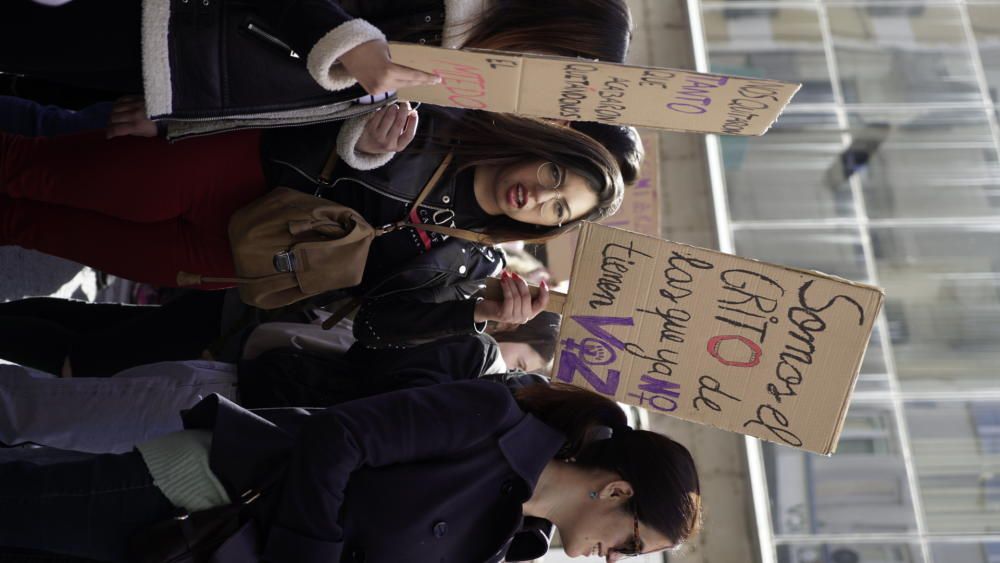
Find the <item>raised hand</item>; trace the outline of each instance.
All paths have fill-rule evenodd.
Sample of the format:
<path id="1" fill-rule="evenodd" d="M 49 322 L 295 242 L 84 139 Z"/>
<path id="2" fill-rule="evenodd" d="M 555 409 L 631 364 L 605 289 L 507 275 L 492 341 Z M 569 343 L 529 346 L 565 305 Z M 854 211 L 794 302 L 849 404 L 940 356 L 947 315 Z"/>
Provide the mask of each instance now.
<path id="1" fill-rule="evenodd" d="M 144 99 L 140 96 L 126 96 L 114 101 L 107 129 L 107 138 L 130 135 L 144 137 L 155 137 L 158 133 L 156 123 L 147 118 Z"/>
<path id="2" fill-rule="evenodd" d="M 372 96 L 410 86 L 438 84 L 442 81 L 439 76 L 396 64 L 392 62 L 387 42 L 383 40 L 373 40 L 361 44 L 341 55 L 339 61 L 350 75 Z"/>
<path id="3" fill-rule="evenodd" d="M 371 154 L 380 154 L 402 151 L 414 138 L 418 123 L 418 114 L 407 101 L 382 108 L 376 112 L 366 125 L 356 145 L 356 149 L 361 152 Z"/>
<path id="4" fill-rule="evenodd" d="M 538 295 L 532 300 L 528 284 L 519 276 L 505 271 L 502 276 L 500 284 L 503 292 L 503 300 L 484 299 L 475 305 L 474 321 L 478 322 L 493 321 L 501 323 L 523 324 L 534 318 L 547 306 L 549 299 L 549 288 L 543 280 L 539 287 Z"/>

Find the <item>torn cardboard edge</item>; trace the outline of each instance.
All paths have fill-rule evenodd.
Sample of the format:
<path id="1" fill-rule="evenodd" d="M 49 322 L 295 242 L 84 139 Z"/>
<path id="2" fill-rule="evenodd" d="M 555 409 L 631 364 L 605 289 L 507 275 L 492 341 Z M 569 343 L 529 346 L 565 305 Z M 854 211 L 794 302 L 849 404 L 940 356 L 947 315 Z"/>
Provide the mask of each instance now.
<path id="1" fill-rule="evenodd" d="M 629 240 L 645 239 L 663 253 L 653 253 L 652 256 L 665 257 L 675 250 L 689 249 L 696 258 L 711 261 L 719 267 L 713 274 L 719 273 L 723 267 L 735 268 L 742 262 L 758 266 L 745 270 L 775 278 L 788 287 L 788 296 L 782 289 L 782 301 L 774 307 L 784 306 L 774 314 L 788 313 L 791 288 L 804 283 L 803 277 L 837 284 L 832 287 L 823 284 L 816 286 L 828 298 L 849 293 L 861 312 L 864 320 L 852 334 L 845 333 L 843 324 L 837 329 L 841 332 L 826 332 L 830 338 L 823 340 L 825 357 L 835 359 L 846 345 L 851 349 L 843 351 L 851 356 L 843 359 L 841 367 L 835 362 L 824 369 L 816 369 L 819 363 L 803 368 L 800 374 L 807 384 L 787 403 L 778 402 L 778 412 L 784 411 L 783 417 L 794 422 L 786 426 L 792 435 L 799 432 L 803 438 L 802 445 L 782 444 L 802 450 L 828 455 L 834 452 L 844 425 L 852 394 L 858 380 L 862 363 L 876 322 L 884 302 L 885 290 L 869 284 L 853 281 L 818 271 L 775 264 L 682 243 L 667 241 L 637 232 L 586 223 L 581 232 L 573 262 L 570 291 L 564 311 L 567 316 L 562 324 L 556 357 L 557 371 L 568 338 L 592 337 L 594 332 L 587 334 L 577 328 L 570 329 L 571 323 L 566 320 L 576 311 L 580 314 L 597 314 L 583 306 L 588 290 L 578 291 L 580 283 L 590 284 L 594 268 L 592 263 L 586 270 L 583 266 L 602 253 L 596 246 L 587 247 L 595 240 L 594 229 L 610 229 L 626 235 Z M 766 404 L 766 397 L 762 392 L 763 384 L 775 382 L 775 362 L 769 359 L 754 371 L 742 372 L 720 367 L 703 358 L 699 360 L 696 352 L 701 344 L 696 336 L 721 336 L 717 328 L 722 325 L 703 315 L 690 323 L 689 342 L 679 349 L 678 361 L 684 359 L 686 363 L 676 365 L 680 373 L 677 388 L 694 389 L 694 381 L 704 369 L 737 387 L 744 385 L 738 392 L 750 407 L 759 402 L 758 410 Z M 755 427 L 745 431 L 749 421 L 740 426 L 747 413 L 742 404 L 734 405 L 732 411 L 726 419 L 713 419 L 713 413 L 704 415 L 689 408 L 679 409 L 677 413 L 664 412 L 682 419 L 783 444 L 780 440 Z M 643 368 L 636 369 L 640 361 L 628 358 L 625 365 L 614 364 L 615 368 L 629 369 L 634 373 L 622 373 L 624 390 L 616 389 L 615 400 L 637 405 L 634 400 L 622 400 L 622 394 L 634 389 Z M 653 308 L 657 298 L 649 299 L 657 287 L 655 279 L 650 287 L 642 286 L 644 291 L 649 291 L 645 302 L 642 297 L 621 303 L 609 314 L 623 317 L 638 311 L 638 307 Z M 764 349 L 768 358 L 781 358 L 777 351 L 787 351 L 788 338 L 793 328 L 791 324 L 778 330 L 784 338 L 776 341 L 772 339 Z M 655 349 L 637 332 L 624 336 L 619 332 L 617 337 L 631 339 L 631 345 L 641 344 L 648 350 Z M 814 412 L 816 401 L 828 403 L 822 414 L 824 420 L 814 421 L 802 412 Z M 842 313 L 834 310 L 826 321 L 831 324 L 844 322 L 843 318 L 838 318 Z M 704 302 L 715 304 L 717 288 L 705 290 L 709 298 Z M 597 244 L 617 240 L 606 234 L 596 239 Z M 705 305 L 697 295 L 688 305 Z M 648 329 L 641 317 L 635 331 Z M 812 348 L 808 355 L 819 357 L 818 348 Z M 845 292 L 837 287 L 852 288 L 852 292 Z M 573 380 L 579 380 L 578 372 L 573 371 Z M 790 275 L 795 278 L 782 279 L 781 274 Z M 652 247 L 642 246 L 643 252 L 650 251 Z M 581 279 L 581 272 L 585 272 L 588 279 Z M 652 413 L 657 411 L 639 403 Z M 834 400 L 839 407 L 828 405 Z M 851 339 L 846 342 L 842 341 L 845 336 Z M 562 374 L 555 371 L 554 378 Z M 569 381 L 578 385 L 582 381 Z M 708 331 L 699 334 L 698 329 Z M 616 328 L 610 324 L 612 333 Z M 786 327 L 789 332 L 782 332 Z"/>
<path id="2" fill-rule="evenodd" d="M 393 59 L 398 64 L 440 75 L 445 80 L 439 85 L 404 88 L 398 92 L 402 98 L 431 104 L 572 121 L 591 121 L 615 125 L 627 125 L 671 131 L 751 136 L 763 135 L 770 128 L 802 84 L 767 79 L 601 62 L 575 58 L 472 49 L 460 50 L 403 43 L 389 43 Z"/>

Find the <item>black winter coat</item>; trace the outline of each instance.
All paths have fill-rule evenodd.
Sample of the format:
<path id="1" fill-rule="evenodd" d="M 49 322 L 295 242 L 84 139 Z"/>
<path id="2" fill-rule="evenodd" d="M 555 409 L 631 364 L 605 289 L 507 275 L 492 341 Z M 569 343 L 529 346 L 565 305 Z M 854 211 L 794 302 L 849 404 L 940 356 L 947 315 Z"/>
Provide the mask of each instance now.
<path id="1" fill-rule="evenodd" d="M 321 356 L 294 348 L 278 348 L 265 352 L 255 359 L 241 361 L 237 369 L 240 404 L 248 408 L 301 407 L 326 407 L 352 400 L 399 389 L 481 378 L 497 359 L 499 351 L 496 341 L 486 334 L 461 334 L 406 349 L 374 350 L 356 343 L 342 356 Z"/>
<path id="2" fill-rule="evenodd" d="M 498 248 L 431 234 L 433 245 L 430 250 L 402 261 L 396 256 L 378 252 L 380 241 L 376 240 L 369 255 L 365 278 L 351 293 L 364 301 L 355 321 L 355 336 L 366 345 L 378 347 L 408 345 L 484 328 L 473 324 L 474 296 L 485 278 L 498 273 L 505 265 L 502 251 Z M 335 170 L 337 175 L 326 182 L 320 174 L 335 146 L 339 122 L 269 130 L 263 135 L 261 157 L 266 179 L 271 186 L 287 186 L 322 197 L 337 189 L 368 189 L 408 204 L 414 200 L 443 160 L 424 145 L 420 138 L 446 137 L 448 126 L 462 114 L 457 110 L 453 112 L 428 114 L 421 120 L 420 135 L 408 148 L 382 167 L 368 171 L 356 170 L 341 162 Z M 424 206 L 441 213 L 444 224 L 451 226 L 448 218 L 454 215 L 455 177 L 449 174 L 428 197 Z"/>
<path id="3" fill-rule="evenodd" d="M 213 431 L 210 467 L 234 498 L 285 472 L 280 482 L 260 506 L 256 523 L 258 536 L 263 539 L 263 560 L 275 563 L 383 562 L 492 563 L 504 559 L 524 521 L 520 505 L 530 497 L 541 471 L 562 446 L 566 436 L 521 410 L 505 387 L 488 381 L 466 381 L 387 393 L 317 412 L 296 409 L 268 409 L 252 413 L 214 394 L 184 414 L 185 427 Z M 218 563 L 241 563 L 258 560 L 241 551 L 238 557 L 218 556 Z M 531 559 L 544 553 L 525 549 L 517 558 Z"/>
<path id="4" fill-rule="evenodd" d="M 439 45 L 445 20 L 444 0 L 145 0 L 143 19 L 143 70 L 145 78 L 147 107 L 153 118 L 200 120 L 222 117 L 243 120 L 269 117 L 289 123 L 304 119 L 308 122 L 345 118 L 375 108 L 342 105 L 365 94 L 336 62 L 340 54 L 370 39 L 386 39 Z"/>

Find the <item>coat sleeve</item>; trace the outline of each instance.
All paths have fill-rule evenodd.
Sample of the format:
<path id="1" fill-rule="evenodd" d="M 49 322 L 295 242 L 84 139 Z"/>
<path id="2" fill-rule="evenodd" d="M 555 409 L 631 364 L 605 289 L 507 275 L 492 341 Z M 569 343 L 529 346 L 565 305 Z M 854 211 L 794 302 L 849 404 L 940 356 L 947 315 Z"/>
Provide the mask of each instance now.
<path id="1" fill-rule="evenodd" d="M 387 164 L 397 153 L 391 152 L 379 154 L 370 154 L 358 151 L 356 147 L 365 127 L 374 114 L 366 114 L 345 120 L 337 136 L 337 153 L 343 161 L 356 170 L 372 170 Z"/>
<path id="2" fill-rule="evenodd" d="M 368 467 L 378 467 L 430 459 L 455 454 L 483 441 L 492 439 L 524 416 L 505 387 L 484 381 L 466 381 L 393 392 L 343 404 L 314 417 L 303 428 L 286 476 L 276 518 L 269 531 L 264 551 L 264 560 L 273 563 L 328 563 L 340 560 L 343 543 L 343 529 L 339 523 L 345 492 L 354 471 Z"/>
<path id="3" fill-rule="evenodd" d="M 374 40 L 386 40 L 383 32 L 369 22 L 348 14 L 336 0 L 291 0 L 286 3 L 279 24 L 281 33 L 298 53 L 303 54 L 310 74 L 324 88 L 332 91 L 343 90 L 357 82 L 337 61 L 346 52 L 363 43 Z"/>
<path id="4" fill-rule="evenodd" d="M 363 302 L 355 318 L 354 327 L 354 336 L 362 344 L 369 347 L 410 346 L 445 337 L 462 334 L 483 333 L 487 323 L 476 323 L 473 316 L 477 300 L 473 296 L 479 285 L 457 284 L 429 289 L 403 291 Z"/>
<path id="5" fill-rule="evenodd" d="M 506 262 L 499 248 L 483 248 L 455 239 L 449 239 L 441 246 L 420 256 L 370 290 L 355 318 L 354 331 L 356 338 L 365 345 L 374 347 L 397 346 L 408 346 L 451 335 L 483 332 L 487 324 L 474 322 L 475 294 L 481 290 L 486 277 L 494 275 L 504 267 Z"/>

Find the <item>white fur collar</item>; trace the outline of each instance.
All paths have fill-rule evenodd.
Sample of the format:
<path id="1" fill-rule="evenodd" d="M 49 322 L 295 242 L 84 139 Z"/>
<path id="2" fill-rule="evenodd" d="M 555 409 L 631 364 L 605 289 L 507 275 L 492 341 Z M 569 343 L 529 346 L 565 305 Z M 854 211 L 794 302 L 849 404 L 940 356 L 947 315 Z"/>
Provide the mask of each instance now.
<path id="1" fill-rule="evenodd" d="M 470 27 L 467 22 L 477 21 L 485 10 L 490 0 L 444 0 L 445 10 L 445 22 L 442 37 L 442 46 L 448 48 L 458 48 L 467 40 Z"/>

